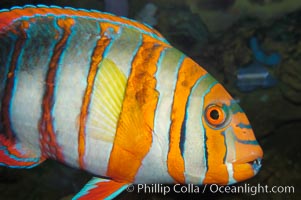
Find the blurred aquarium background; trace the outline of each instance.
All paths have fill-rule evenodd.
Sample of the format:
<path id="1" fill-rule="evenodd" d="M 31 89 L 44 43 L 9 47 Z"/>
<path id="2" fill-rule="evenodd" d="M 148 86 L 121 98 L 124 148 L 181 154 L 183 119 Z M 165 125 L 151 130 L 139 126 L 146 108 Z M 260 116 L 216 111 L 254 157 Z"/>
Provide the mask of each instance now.
<path id="1" fill-rule="evenodd" d="M 214 76 L 230 93 L 240 104 L 246 113 L 251 123 L 256 136 L 264 151 L 263 167 L 257 176 L 239 185 L 248 184 L 253 187 L 258 184 L 271 186 L 294 186 L 294 194 L 261 194 L 253 195 L 249 193 L 241 194 L 213 194 L 209 192 L 202 194 L 179 194 L 171 193 L 167 195 L 157 194 L 141 194 L 124 192 L 116 199 L 181 199 L 186 197 L 193 199 L 301 199 L 301 147 L 301 4 L 301 0 L 156 0 L 88 0 L 84 1 L 78 0 L 69 1 L 65 0 L 0 0 L 0 9 L 29 4 L 35 5 L 39 4 L 65 6 L 80 8 L 111 11 L 124 16 L 150 24 L 165 36 L 171 44 L 192 58 Z M 54 161 L 48 160 L 39 166 L 29 170 L 19 170 L 0 167 L 0 199 L 7 200 L 21 199 L 32 200 L 54 199 L 65 200 L 71 199 L 92 176 L 81 171 L 70 168 Z"/>

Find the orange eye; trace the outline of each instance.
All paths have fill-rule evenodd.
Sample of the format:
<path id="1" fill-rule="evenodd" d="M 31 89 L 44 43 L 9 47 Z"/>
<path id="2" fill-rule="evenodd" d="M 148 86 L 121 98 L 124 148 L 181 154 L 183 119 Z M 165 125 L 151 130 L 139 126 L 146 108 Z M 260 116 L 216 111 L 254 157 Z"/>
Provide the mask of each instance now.
<path id="1" fill-rule="evenodd" d="M 226 115 L 223 109 L 219 106 L 215 105 L 211 105 L 206 109 L 205 116 L 208 123 L 213 126 L 218 126 L 222 125 L 225 121 L 226 119 Z"/>

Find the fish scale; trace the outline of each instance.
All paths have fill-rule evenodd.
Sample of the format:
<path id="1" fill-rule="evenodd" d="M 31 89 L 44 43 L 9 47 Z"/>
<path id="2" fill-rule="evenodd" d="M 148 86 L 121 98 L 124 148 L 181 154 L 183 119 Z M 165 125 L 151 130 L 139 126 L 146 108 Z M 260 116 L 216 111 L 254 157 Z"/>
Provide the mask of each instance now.
<path id="1" fill-rule="evenodd" d="M 258 172 L 263 153 L 255 137 L 246 115 L 221 85 L 201 67 L 191 59 L 171 46 L 160 33 L 150 27 L 135 21 L 96 11 L 40 5 L 20 7 L 0 11 L 0 77 L 1 125 L 0 146 L 0 166 L 20 168 L 29 168 L 35 166 L 49 158 L 86 171 L 96 175 L 73 199 L 106 198 L 113 198 L 125 189 L 129 183 L 191 183 L 200 185 L 209 183 L 230 184 L 250 178 Z"/>

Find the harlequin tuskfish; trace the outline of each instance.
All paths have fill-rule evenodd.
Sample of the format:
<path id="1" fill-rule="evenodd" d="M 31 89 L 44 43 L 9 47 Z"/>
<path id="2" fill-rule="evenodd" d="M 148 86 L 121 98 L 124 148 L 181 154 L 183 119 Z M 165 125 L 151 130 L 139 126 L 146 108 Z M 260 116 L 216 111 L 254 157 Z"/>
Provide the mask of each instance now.
<path id="1" fill-rule="evenodd" d="M 156 31 L 150 27 L 131 20 L 92 10 L 39 6 L 25 6 L 0 11 L 0 74 L 1 114 L 0 165 L 16 168 L 31 168 L 49 158 L 86 171 L 96 176 L 73 199 L 92 199 L 113 198 L 126 188 L 130 183 L 157 183 L 230 184 L 248 179 L 256 174 L 261 166 L 262 151 L 256 139 L 245 113 L 218 82 L 193 60 L 174 48 Z"/>

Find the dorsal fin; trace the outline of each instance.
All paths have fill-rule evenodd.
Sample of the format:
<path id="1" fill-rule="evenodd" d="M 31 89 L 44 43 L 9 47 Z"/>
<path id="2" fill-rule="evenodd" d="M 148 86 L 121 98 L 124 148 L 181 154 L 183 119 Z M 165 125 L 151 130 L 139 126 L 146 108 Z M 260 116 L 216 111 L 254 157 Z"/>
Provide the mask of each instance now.
<path id="1" fill-rule="evenodd" d="M 118 25 L 125 26 L 125 25 L 158 39 L 166 43 L 168 43 L 159 32 L 152 28 L 146 25 L 130 19 L 119 17 L 109 13 L 101 12 L 94 10 L 76 9 L 69 7 L 64 8 L 57 6 L 51 6 L 39 5 L 37 6 L 27 5 L 23 7 L 14 7 L 10 10 L 6 9 L 0 10 L 0 33 L 5 31 L 6 28 L 17 20 L 23 19 L 27 20 L 36 16 L 58 16 L 81 17 L 93 19 L 101 21 L 110 22 Z"/>

